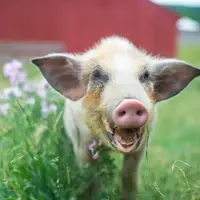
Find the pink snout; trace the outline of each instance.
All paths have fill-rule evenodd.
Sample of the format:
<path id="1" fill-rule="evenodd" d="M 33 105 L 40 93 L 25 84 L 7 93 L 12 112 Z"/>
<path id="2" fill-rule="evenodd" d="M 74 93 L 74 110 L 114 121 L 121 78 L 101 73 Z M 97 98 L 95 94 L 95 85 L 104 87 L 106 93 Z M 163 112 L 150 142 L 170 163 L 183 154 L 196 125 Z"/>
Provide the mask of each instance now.
<path id="1" fill-rule="evenodd" d="M 149 116 L 148 112 L 143 103 L 135 99 L 124 99 L 116 108 L 114 111 L 113 116 L 113 120 L 116 125 L 123 127 L 127 127 L 138 128 L 143 126 L 147 121 Z"/>

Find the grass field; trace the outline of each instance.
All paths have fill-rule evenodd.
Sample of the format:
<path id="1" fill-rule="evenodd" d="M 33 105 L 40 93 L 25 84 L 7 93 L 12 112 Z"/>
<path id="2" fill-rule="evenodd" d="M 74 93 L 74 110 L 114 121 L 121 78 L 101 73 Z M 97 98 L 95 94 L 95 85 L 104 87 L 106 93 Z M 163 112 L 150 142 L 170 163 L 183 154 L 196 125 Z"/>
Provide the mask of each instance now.
<path id="1" fill-rule="evenodd" d="M 25 105 L 20 101 L 12 101 L 13 108 L 8 116 L 0 118 L 0 181 L 0 200 L 58 200 L 67 200 L 76 193 L 80 193 L 80 183 L 87 185 L 91 178 L 88 168 L 78 172 L 70 145 L 63 134 L 63 130 L 61 114 L 63 100 L 52 97 L 51 101 L 58 106 L 57 112 L 50 114 L 47 118 L 43 119 L 40 113 L 40 99 L 36 97 L 36 102 L 34 106 Z M 148 158 L 143 161 L 141 172 L 140 200 L 200 200 L 200 95 L 200 79 L 197 79 L 178 96 L 168 101 L 160 103 L 158 117 L 158 121 L 152 135 L 153 136 L 148 150 Z M 178 57 L 192 63 L 194 66 L 200 66 L 200 47 L 184 45 L 180 45 Z M 116 200 L 119 193 L 117 186 L 118 182 L 109 182 L 113 174 L 106 173 L 106 178 L 103 180 L 108 189 L 102 194 L 97 194 L 97 199 L 103 199 Z M 103 160 L 100 169 L 101 173 L 101 167 L 108 163 L 110 169 L 114 168 L 110 160 Z M 120 166 L 121 159 L 116 159 L 117 166 Z"/>

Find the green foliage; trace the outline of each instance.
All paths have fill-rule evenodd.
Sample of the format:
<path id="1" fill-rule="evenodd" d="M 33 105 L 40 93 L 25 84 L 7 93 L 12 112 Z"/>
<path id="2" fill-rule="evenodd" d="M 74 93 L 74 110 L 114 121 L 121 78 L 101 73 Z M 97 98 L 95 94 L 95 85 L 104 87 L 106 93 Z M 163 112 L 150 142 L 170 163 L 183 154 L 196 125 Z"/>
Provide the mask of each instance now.
<path id="1" fill-rule="evenodd" d="M 61 101 L 55 102 L 59 108 L 57 113 L 50 114 L 47 119 L 42 119 L 39 112 L 40 106 L 36 102 L 32 109 L 23 106 L 18 102 L 13 108 L 6 125 L 7 128 L 1 131 L 0 140 L 1 140 L 0 155 L 1 153 L 0 166 L 1 178 L 2 182 L 0 185 L 0 193 L 3 199 L 9 200 L 20 199 L 34 200 L 39 199 L 44 200 L 69 199 L 74 196 L 78 196 L 80 199 L 90 183 L 95 179 L 101 180 L 104 183 L 105 189 L 102 193 L 97 193 L 96 199 L 115 199 L 115 195 L 112 191 L 118 188 L 113 186 L 114 175 L 116 174 L 116 168 L 111 156 L 106 156 L 104 152 L 100 152 L 100 159 L 95 162 L 98 162 L 96 169 L 85 166 L 80 170 L 77 166 L 71 144 L 64 131 L 62 120 L 62 113 L 58 113 L 62 111 L 63 102 Z M 108 197 L 112 193 L 111 198 Z"/>

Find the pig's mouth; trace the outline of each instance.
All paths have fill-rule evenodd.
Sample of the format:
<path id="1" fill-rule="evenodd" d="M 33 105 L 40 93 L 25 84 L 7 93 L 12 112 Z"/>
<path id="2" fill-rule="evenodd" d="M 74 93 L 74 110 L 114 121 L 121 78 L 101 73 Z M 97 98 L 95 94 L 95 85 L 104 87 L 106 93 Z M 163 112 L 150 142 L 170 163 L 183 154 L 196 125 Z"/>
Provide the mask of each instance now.
<path id="1" fill-rule="evenodd" d="M 137 150 L 140 145 L 142 140 L 142 136 L 144 131 L 144 127 L 140 128 L 113 128 L 113 129 L 108 131 L 107 134 L 110 141 L 113 147 L 117 149 L 119 151 L 123 153 L 130 153 Z"/>

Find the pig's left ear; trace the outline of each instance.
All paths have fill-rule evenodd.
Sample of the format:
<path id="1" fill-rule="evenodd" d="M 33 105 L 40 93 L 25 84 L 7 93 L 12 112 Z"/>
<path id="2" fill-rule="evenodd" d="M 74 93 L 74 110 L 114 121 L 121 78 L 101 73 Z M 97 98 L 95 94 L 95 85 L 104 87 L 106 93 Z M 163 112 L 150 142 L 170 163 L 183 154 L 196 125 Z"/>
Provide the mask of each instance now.
<path id="1" fill-rule="evenodd" d="M 41 57 L 34 58 L 30 61 L 38 67 L 42 74 L 53 88 L 64 96 L 74 101 L 79 99 L 84 96 L 85 93 L 87 88 L 87 85 L 83 80 L 81 76 L 82 72 L 82 66 L 81 62 L 74 57 L 74 56 L 66 54 L 60 54 L 54 53 L 56 54 L 51 54 Z"/>
<path id="2" fill-rule="evenodd" d="M 193 79 L 200 75 L 200 69 L 196 68 L 185 62 L 179 60 L 173 59 L 166 59 L 162 60 L 156 61 L 152 64 L 152 78 L 154 85 L 154 89 L 153 96 L 156 102 L 162 101 L 163 100 L 168 99 L 176 95 L 182 91 Z"/>

